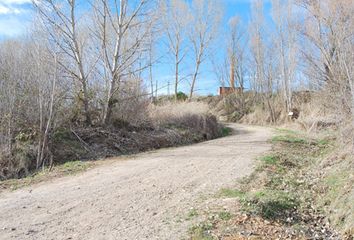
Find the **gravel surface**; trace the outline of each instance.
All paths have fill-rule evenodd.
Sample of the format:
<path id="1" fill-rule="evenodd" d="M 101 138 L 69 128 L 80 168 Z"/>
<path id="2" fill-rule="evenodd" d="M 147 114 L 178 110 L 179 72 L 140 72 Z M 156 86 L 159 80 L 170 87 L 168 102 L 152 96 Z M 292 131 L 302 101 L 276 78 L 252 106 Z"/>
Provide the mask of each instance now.
<path id="1" fill-rule="evenodd" d="M 105 239 L 180 239 L 185 238 L 190 224 L 185 218 L 191 208 L 195 207 L 203 201 L 203 197 L 216 193 L 221 188 L 233 185 L 236 179 L 243 177 L 251 173 L 255 158 L 271 148 L 267 141 L 271 135 L 271 130 L 266 128 L 231 124 L 235 135 L 189 146 L 160 150 L 131 156 L 126 161 L 109 161 L 105 164 L 78 175 L 66 177 L 35 185 L 12 192 L 0 193 L 0 239 L 90 239 L 94 240 Z"/>

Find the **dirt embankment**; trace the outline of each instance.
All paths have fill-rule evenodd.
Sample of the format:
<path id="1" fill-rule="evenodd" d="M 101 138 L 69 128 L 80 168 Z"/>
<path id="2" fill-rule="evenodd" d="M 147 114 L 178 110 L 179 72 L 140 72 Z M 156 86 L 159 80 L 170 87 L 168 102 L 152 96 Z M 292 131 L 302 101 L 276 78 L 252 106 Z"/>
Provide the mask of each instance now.
<path id="1" fill-rule="evenodd" d="M 56 129 L 50 138 L 49 148 L 46 154 L 48 159 L 45 164 L 50 165 L 50 161 L 54 164 L 62 164 L 66 162 L 81 160 L 94 160 L 104 158 L 137 153 L 150 150 L 168 147 L 186 145 L 216 138 L 222 136 L 222 127 L 213 115 L 204 114 L 185 114 L 178 119 L 171 118 L 168 122 L 163 122 L 158 125 L 151 123 L 136 127 L 124 122 L 118 122 L 109 127 L 69 127 Z M 12 178 L 21 178 L 29 175 L 34 172 L 36 167 L 37 145 L 38 141 L 34 138 L 17 139 L 15 143 L 14 153 L 11 157 L 0 154 L 0 181 Z"/>
<path id="2" fill-rule="evenodd" d="M 54 143 L 53 154 L 55 157 L 55 162 L 59 163 L 64 161 L 79 160 L 87 160 L 111 157 L 130 154 L 134 154 L 155 149 L 185 145 L 213 139 L 222 136 L 222 127 L 217 121 L 216 117 L 209 115 L 202 115 L 200 116 L 192 116 L 193 119 L 185 119 L 185 122 L 180 122 L 176 124 L 167 125 L 160 127 L 137 127 L 129 126 L 105 128 L 82 128 L 75 131 L 68 131 L 60 132 L 55 136 L 56 140 Z"/>

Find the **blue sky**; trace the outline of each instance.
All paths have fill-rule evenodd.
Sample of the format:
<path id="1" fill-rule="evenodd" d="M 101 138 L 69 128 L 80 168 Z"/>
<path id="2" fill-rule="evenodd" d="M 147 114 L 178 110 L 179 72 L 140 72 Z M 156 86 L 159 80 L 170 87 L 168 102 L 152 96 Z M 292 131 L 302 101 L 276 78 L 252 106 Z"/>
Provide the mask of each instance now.
<path id="1" fill-rule="evenodd" d="M 0 0 L 0 39 L 16 37 L 24 33 L 30 22 L 32 17 L 31 4 L 31 0 Z"/>
<path id="2" fill-rule="evenodd" d="M 245 31 L 247 29 L 247 25 L 250 19 L 251 9 L 251 4 L 252 0 L 219 0 L 223 4 L 225 8 L 223 21 L 222 25 L 226 27 L 220 30 L 225 32 L 227 28 L 228 22 L 231 17 L 238 16 L 241 18 L 241 24 Z M 218 87 L 220 86 L 220 82 L 213 71 L 213 67 L 209 61 L 204 62 L 198 79 L 195 88 L 196 94 L 201 95 L 206 95 L 211 94 L 216 95 L 218 91 Z M 173 91 L 173 81 L 174 77 L 173 75 L 174 71 L 173 66 L 166 63 L 167 59 L 155 68 L 155 75 L 158 79 L 160 86 L 167 86 L 168 82 L 171 84 L 170 89 L 170 93 L 174 92 Z M 218 40 L 215 47 L 217 51 L 213 51 L 213 54 L 222 55 L 222 50 L 217 49 L 224 49 L 225 40 L 222 36 Z M 190 87 L 189 80 L 188 78 L 180 83 L 180 90 L 188 94 Z M 264 0 L 264 5 L 265 15 L 268 20 L 270 19 L 270 14 L 271 4 L 269 0 Z M 181 75 L 188 75 L 191 69 L 185 69 L 185 67 L 182 67 Z M 167 87 L 165 87 L 161 91 L 166 94 L 168 91 Z"/>
<path id="3" fill-rule="evenodd" d="M 0 40 L 19 37 L 25 34 L 26 29 L 30 27 L 32 16 L 31 0 L 0 0 Z M 223 26 L 227 26 L 228 21 L 231 17 L 236 15 L 240 16 L 243 24 L 247 24 L 250 17 L 250 12 L 251 0 L 219 0 L 225 7 L 225 15 L 223 19 Z M 200 77 L 196 86 L 197 94 L 203 95 L 204 94 L 217 94 L 217 89 L 220 84 L 212 70 L 212 66 L 206 61 L 203 67 L 202 66 Z M 169 60 L 164 59 L 154 70 L 154 77 L 158 79 L 160 87 L 162 86 L 166 86 L 168 81 L 173 82 L 173 70 L 167 62 Z M 182 91 L 188 92 L 189 87 L 188 78 L 180 84 Z M 269 15 L 269 10 L 271 6 L 268 0 L 264 0 L 266 15 Z M 161 93 L 167 93 L 167 86 L 163 89 L 161 89 Z M 183 74 L 187 74 L 191 71 L 188 69 L 183 69 L 185 70 Z M 222 39 L 218 41 L 218 45 L 223 45 Z M 172 92 L 172 85 L 169 90 Z"/>

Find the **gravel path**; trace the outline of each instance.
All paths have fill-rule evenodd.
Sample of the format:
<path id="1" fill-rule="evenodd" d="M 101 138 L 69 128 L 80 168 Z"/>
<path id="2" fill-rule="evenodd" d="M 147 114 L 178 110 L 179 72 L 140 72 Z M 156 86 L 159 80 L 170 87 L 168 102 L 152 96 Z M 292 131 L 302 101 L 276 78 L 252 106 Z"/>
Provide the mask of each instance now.
<path id="1" fill-rule="evenodd" d="M 130 240 L 139 239 L 181 239 L 185 237 L 190 223 L 185 218 L 192 207 L 203 201 L 203 197 L 216 193 L 220 188 L 233 185 L 236 179 L 251 173 L 254 159 L 271 148 L 265 141 L 271 136 L 271 130 L 260 127 L 254 127 L 233 124 L 229 126 L 235 129 L 235 134 L 231 136 L 190 146 L 161 150 L 135 155 L 124 161 L 111 161 L 81 174 L 52 180 L 52 181 L 11 192 L 5 192 L 0 195 L 0 239 L 18 239 L 22 240 L 31 239 L 90 239 L 94 240 L 105 239 L 125 239 Z"/>

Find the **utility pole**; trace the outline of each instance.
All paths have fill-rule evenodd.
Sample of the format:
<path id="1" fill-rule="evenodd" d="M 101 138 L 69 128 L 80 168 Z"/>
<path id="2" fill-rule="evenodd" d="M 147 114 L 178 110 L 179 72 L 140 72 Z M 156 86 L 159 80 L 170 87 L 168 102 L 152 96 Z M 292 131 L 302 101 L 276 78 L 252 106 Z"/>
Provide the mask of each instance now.
<path id="1" fill-rule="evenodd" d="M 170 81 L 168 79 L 168 84 L 167 89 L 168 93 L 167 93 L 169 97 L 170 93 Z"/>

